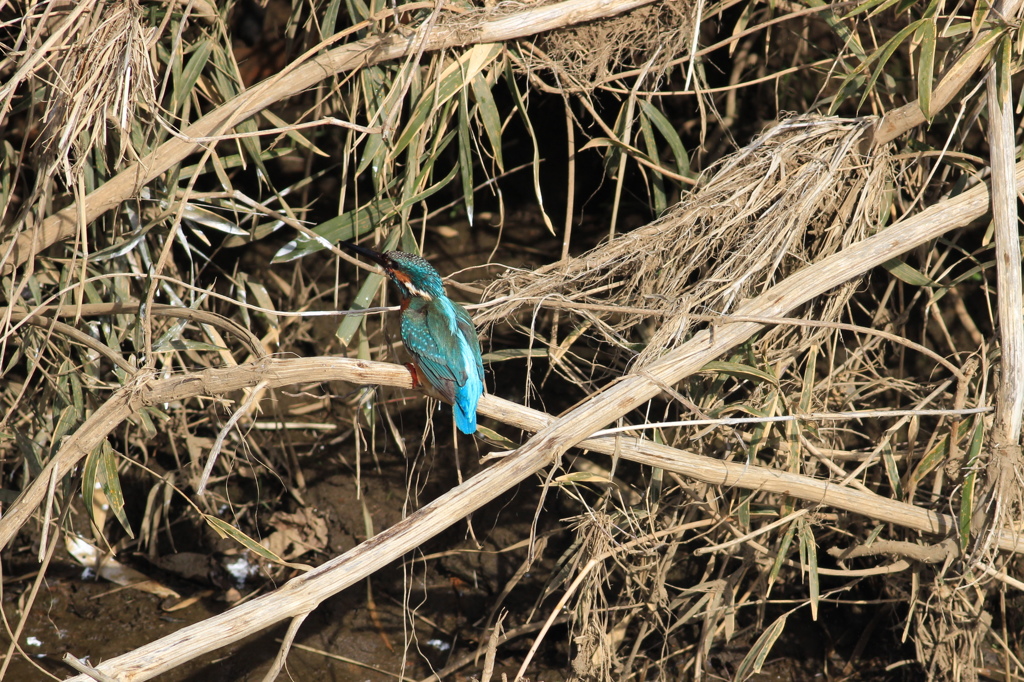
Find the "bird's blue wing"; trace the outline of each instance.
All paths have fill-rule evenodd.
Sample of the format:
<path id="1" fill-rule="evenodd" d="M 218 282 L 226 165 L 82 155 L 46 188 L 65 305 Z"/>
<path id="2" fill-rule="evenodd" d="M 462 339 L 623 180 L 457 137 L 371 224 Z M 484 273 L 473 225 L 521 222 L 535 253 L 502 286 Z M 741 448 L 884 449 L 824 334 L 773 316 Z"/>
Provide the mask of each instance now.
<path id="1" fill-rule="evenodd" d="M 459 429 L 468 434 L 476 432 L 476 411 L 478 401 L 483 392 L 484 373 L 479 342 L 475 326 L 467 311 L 459 305 L 453 303 L 456 313 L 457 327 L 463 350 L 463 366 L 467 381 L 456 388 L 455 406 L 456 422 Z"/>
<path id="2" fill-rule="evenodd" d="M 476 330 L 467 312 L 460 306 L 450 301 L 435 300 L 423 306 L 409 306 L 402 314 L 402 335 L 404 343 L 429 383 L 448 401 L 454 403 L 457 427 L 466 434 L 476 432 L 476 406 L 483 389 L 483 370 Z"/>

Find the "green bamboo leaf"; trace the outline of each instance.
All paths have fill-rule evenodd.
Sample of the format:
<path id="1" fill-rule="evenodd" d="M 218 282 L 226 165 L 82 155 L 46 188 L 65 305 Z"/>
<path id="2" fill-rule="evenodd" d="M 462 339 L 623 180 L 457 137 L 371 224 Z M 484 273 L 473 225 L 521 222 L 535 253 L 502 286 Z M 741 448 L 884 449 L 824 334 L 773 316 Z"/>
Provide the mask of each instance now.
<path id="1" fill-rule="evenodd" d="M 281 247 L 272 259 L 272 263 L 288 262 L 330 247 L 342 240 L 351 241 L 373 229 L 396 212 L 395 201 L 385 198 L 370 203 L 359 209 L 348 212 L 326 221 L 311 230 L 317 237 L 315 238 L 303 234 Z"/>
<path id="2" fill-rule="evenodd" d="M 384 280 L 384 276 L 375 273 L 367 276 L 365 281 L 348 307 L 353 310 L 360 310 L 369 307 L 381 284 Z M 341 341 L 344 346 L 348 346 L 356 332 L 364 322 L 364 315 L 346 315 L 336 331 L 336 335 Z"/>
<path id="3" fill-rule="evenodd" d="M 155 437 L 158 432 L 152 417 L 154 408 L 148 406 L 143 408 L 137 413 L 135 422 L 142 428 L 147 439 Z"/>
<path id="4" fill-rule="evenodd" d="M 152 346 L 153 352 L 163 352 L 174 349 L 183 350 L 193 347 L 188 345 L 194 343 L 200 343 L 180 339 L 181 332 L 189 321 L 183 317 L 175 320 L 165 332 L 161 334 L 159 338 L 153 342 Z M 206 299 L 205 292 L 194 304 L 189 307 L 196 310 Z M 197 345 L 194 348 L 198 350 L 222 350 L 216 347 L 203 348 Z M 137 347 L 142 347 L 140 343 Z"/>
<path id="5" fill-rule="evenodd" d="M 16 346 L 11 353 L 9 350 L 9 355 L 8 364 L 3 369 L 2 376 L 8 376 L 13 369 L 23 358 L 23 350 L 21 346 Z"/>
<path id="6" fill-rule="evenodd" d="M 169 338 L 161 341 L 159 344 L 153 343 L 153 353 L 161 352 L 182 351 L 192 350 L 195 351 L 223 351 L 228 349 L 217 345 L 197 340 L 177 338 Z"/>
<path id="7" fill-rule="evenodd" d="M 51 456 L 55 454 L 60 447 L 64 438 L 74 427 L 78 422 L 78 418 L 77 411 L 74 407 L 69 405 L 62 410 L 58 418 L 56 426 L 51 438 L 50 451 L 51 449 Z"/>
<path id="8" fill-rule="evenodd" d="M 34 441 L 20 429 L 14 429 L 15 440 L 19 450 L 26 463 L 32 478 L 37 478 L 43 470 L 43 464 L 41 456 L 42 452 L 42 446 Z"/>
<path id="9" fill-rule="evenodd" d="M 971 421 L 961 421 L 956 434 L 952 433 L 941 439 L 931 448 L 925 454 L 917 464 L 907 479 L 905 487 L 908 491 L 914 491 L 926 476 L 945 460 L 950 450 L 950 439 L 955 438 L 958 442 L 969 430 L 972 426 Z"/>
<path id="10" fill-rule="evenodd" d="M 209 157 L 209 162 L 217 179 L 218 186 L 225 192 L 234 192 L 233 184 L 228 174 L 221 163 L 219 154 L 218 154 L 215 147 L 211 147 Z M 210 246 L 204 235 L 199 235 L 208 246 Z"/>
<path id="11" fill-rule="evenodd" d="M 244 157 L 246 163 L 250 162 L 256 165 L 258 175 L 265 183 L 271 176 L 264 164 L 260 137 L 256 134 L 259 130 L 255 120 L 250 117 L 234 124 L 234 131 L 245 135 L 236 139 L 235 143 Z M 211 57 L 216 67 L 212 73 L 212 78 L 225 100 L 230 100 L 241 92 L 241 85 L 227 75 L 232 72 L 234 62 L 218 44 Z"/>
<path id="12" fill-rule="evenodd" d="M 197 224 L 226 234 L 238 236 L 250 236 L 246 230 L 242 229 L 232 220 L 228 219 L 213 211 L 192 203 L 186 205 L 183 214 L 183 218 Z"/>
<path id="13" fill-rule="evenodd" d="M 762 422 L 755 425 L 747 449 L 746 460 L 749 464 L 756 460 L 757 455 L 766 443 L 773 427 L 772 423 L 768 422 Z M 772 412 L 759 410 L 757 416 L 766 418 L 772 416 L 776 416 Z"/>
<path id="14" fill-rule="evenodd" d="M 912 286 L 923 287 L 940 287 L 941 285 L 933 280 L 923 273 L 902 261 L 898 258 L 888 260 L 881 265 L 893 275 L 902 281 Z"/>
<path id="15" fill-rule="evenodd" d="M 897 49 L 925 23 L 930 21 L 926 19 L 920 19 L 910 24 L 899 31 L 878 50 L 862 63 L 858 70 L 866 69 L 875 62 L 877 62 L 863 89 L 861 98 L 857 106 L 859 111 L 873 91 L 878 78 L 884 73 L 886 64 Z"/>
<path id="16" fill-rule="evenodd" d="M 120 483 L 117 469 L 118 455 L 106 439 L 100 444 L 100 465 L 97 469 L 96 475 L 107 498 L 110 509 L 131 538 L 135 537 L 124 510 L 124 498 Z"/>
<path id="17" fill-rule="evenodd" d="M 818 610 L 820 599 L 820 589 L 816 542 L 811 525 L 805 517 L 798 520 L 799 527 L 798 534 L 802 566 L 808 571 L 808 578 L 812 619 L 816 621 L 818 617 Z"/>
<path id="18" fill-rule="evenodd" d="M 611 483 L 611 479 L 606 476 L 593 473 L 579 471 L 581 472 L 574 472 L 556 477 L 555 482 L 561 484 L 567 484 L 571 485 L 596 483 L 601 484 Z"/>
<path id="19" fill-rule="evenodd" d="M 746 30 L 753 15 L 756 9 L 760 8 L 760 2 L 753 1 L 745 5 L 734 25 L 731 32 L 732 37 L 737 37 Z M 730 43 L 728 51 L 729 59 L 733 58 L 735 51 L 742 41 L 738 39 Z"/>
<path id="20" fill-rule="evenodd" d="M 652 198 L 655 214 L 659 215 L 664 212 L 667 207 L 667 200 L 664 175 L 655 171 L 651 176 L 651 184 Z M 639 118 L 641 133 L 644 140 L 648 155 L 660 160 L 659 150 L 650 120 L 643 112 L 641 107 Z"/>
<path id="21" fill-rule="evenodd" d="M 74 370 L 69 359 L 66 358 L 61 364 L 56 374 L 56 393 L 64 404 L 68 405 L 72 404 L 70 381 L 72 376 L 74 376 Z"/>
<path id="22" fill-rule="evenodd" d="M 76 412 L 79 421 L 84 421 L 86 416 L 85 412 L 83 387 L 81 378 L 78 372 L 70 372 L 70 383 L 72 398 L 72 404 Z"/>
<path id="23" fill-rule="evenodd" d="M 886 524 L 879 524 L 874 527 L 865 540 L 864 545 L 869 546 L 876 541 L 878 537 L 886 527 Z"/>
<path id="24" fill-rule="evenodd" d="M 492 153 L 499 171 L 504 171 L 504 166 L 502 152 L 501 118 L 489 84 L 485 75 L 481 72 L 471 80 L 471 84 L 476 104 L 475 112 L 479 117 L 489 141 Z"/>
<path id="25" fill-rule="evenodd" d="M 94 507 L 94 498 L 95 490 L 101 487 L 99 480 L 98 469 L 100 468 L 102 460 L 103 444 L 101 443 L 92 450 L 87 456 L 83 466 L 82 479 L 82 492 L 83 502 L 87 513 L 94 524 L 98 525 L 97 519 L 93 517 Z"/>
<path id="26" fill-rule="evenodd" d="M 489 364 L 494 363 L 517 359 L 539 357 L 547 357 L 549 353 L 548 348 L 525 348 L 521 349 L 511 349 L 495 351 L 483 355 L 484 362 Z"/>
<path id="27" fill-rule="evenodd" d="M 433 178 L 437 161 L 458 132 L 454 130 L 442 135 L 449 125 L 454 112 L 456 100 L 450 99 L 444 103 L 439 112 L 432 110 L 430 124 L 415 132 L 416 142 L 408 148 L 401 178 L 396 179 L 396 183 L 401 182 L 401 189 L 398 213 L 402 231 L 397 248 L 410 253 L 417 253 L 419 247 L 410 224 L 413 207 L 425 198 L 453 180 L 459 171 L 458 164 L 453 165 L 450 172 L 444 179 L 425 190 L 420 189 Z"/>
<path id="28" fill-rule="evenodd" d="M 384 279 L 383 275 L 374 273 L 369 275 L 350 305 L 351 309 L 357 310 L 368 307 Z M 344 346 L 348 346 L 356 332 L 364 324 L 365 316 L 361 315 L 347 315 L 340 324 L 336 334 Z M 388 238 L 384 246 L 381 250 L 386 251 L 395 247 L 401 231 L 395 230 Z"/>
<path id="29" fill-rule="evenodd" d="M 476 436 L 483 437 L 493 445 L 511 450 L 517 448 L 520 444 L 515 442 L 488 428 L 478 424 Z"/>
<path id="30" fill-rule="evenodd" d="M 231 169 L 244 167 L 246 162 L 244 157 L 240 154 L 231 154 L 227 155 L 218 155 L 219 161 L 223 169 Z M 295 151 L 294 147 L 286 145 L 281 145 L 265 151 L 261 154 L 265 160 L 270 160 L 290 155 Z M 187 180 L 192 178 L 195 174 L 208 172 L 205 168 L 201 169 L 195 164 L 186 166 L 180 167 L 177 177 L 178 180 Z M 167 201 L 161 201 L 161 205 L 166 205 Z M 173 186 L 170 182 L 167 186 Z"/>
<path id="31" fill-rule="evenodd" d="M 1009 33 L 1003 32 L 998 45 L 995 49 L 993 55 L 993 63 L 996 67 L 997 93 L 1000 101 L 1008 102 L 1010 97 L 1011 79 L 1014 72 L 1012 63 L 1013 49 L 1013 38 Z"/>
<path id="32" fill-rule="evenodd" d="M 326 39 L 333 35 L 336 31 L 337 21 L 341 7 L 341 0 L 331 0 L 328 4 L 324 12 L 321 24 L 321 39 Z"/>
<path id="33" fill-rule="evenodd" d="M 966 472 L 962 489 L 958 519 L 958 524 L 960 547 L 965 553 L 969 547 L 974 508 L 974 497 L 976 481 L 978 460 L 984 440 L 984 419 L 979 415 L 974 418 L 975 427 L 967 455 Z"/>
<path id="34" fill-rule="evenodd" d="M 604 162 L 606 171 L 610 174 L 617 170 L 617 165 L 618 153 L 625 153 L 630 156 L 642 159 L 647 162 L 656 167 L 661 165 L 657 157 L 653 157 L 635 146 L 626 144 L 618 139 L 603 137 L 597 137 L 591 139 L 578 150 L 583 151 L 593 149 L 607 147 L 615 150 L 616 154 L 606 154 Z"/>
<path id="35" fill-rule="evenodd" d="M 389 116 L 399 120 L 404 102 L 403 97 L 403 88 L 394 86 L 393 76 L 395 71 L 379 66 L 370 66 L 360 72 L 360 86 L 367 113 L 375 124 L 383 124 Z M 385 166 L 387 155 L 387 149 L 385 137 L 381 132 L 367 136 L 355 173 L 359 175 L 369 166 L 375 179 Z"/>
<path id="36" fill-rule="evenodd" d="M 943 30 L 939 33 L 939 37 L 944 38 L 953 38 L 963 35 L 972 31 L 972 27 L 969 21 L 963 21 L 959 22 L 953 23 L 944 26 Z"/>
<path id="37" fill-rule="evenodd" d="M 699 371 L 703 373 L 719 373 L 740 378 L 757 379 L 778 386 L 777 378 L 770 373 L 745 364 L 731 361 L 713 361 L 704 365 Z"/>
<path id="38" fill-rule="evenodd" d="M 459 149 L 459 158 L 458 162 L 465 206 L 469 225 L 473 226 L 474 202 L 473 163 L 472 146 L 470 135 L 468 88 L 462 88 L 460 95 L 458 131 Z"/>
<path id="39" fill-rule="evenodd" d="M 496 43 L 477 44 L 456 58 L 441 74 L 437 84 L 426 91 L 415 107 L 406 126 L 390 154 L 395 159 L 411 142 L 416 134 L 420 132 L 430 115 L 457 94 L 471 82 L 473 78 L 498 57 L 502 51 L 502 46 Z"/>
<path id="40" fill-rule="evenodd" d="M 349 16 L 352 17 L 352 24 L 368 19 L 371 14 L 370 10 L 366 3 L 361 0 L 346 0 L 346 4 Z"/>
<path id="41" fill-rule="evenodd" d="M 258 542 L 230 524 L 216 517 L 206 514 L 202 514 L 204 521 L 222 537 L 233 539 L 241 545 L 258 555 L 272 562 L 279 564 L 287 565 L 287 563 L 273 552 L 262 545 Z"/>
<path id="42" fill-rule="evenodd" d="M 874 16 L 884 11 L 900 0 L 869 0 L 860 4 L 851 11 L 843 15 L 843 19 L 849 19 L 855 16 L 874 10 L 870 16 Z"/>
<path id="43" fill-rule="evenodd" d="M 750 532 L 751 510 L 751 493 L 741 494 L 741 502 L 736 511 L 738 523 L 742 531 L 746 532 Z"/>
<path id="44" fill-rule="evenodd" d="M 268 120 L 273 127 L 278 128 L 287 129 L 283 135 L 295 142 L 297 146 L 306 149 L 319 156 L 326 158 L 330 158 L 331 154 L 321 149 L 308 138 L 299 130 L 289 129 L 290 124 L 267 108 L 261 111 L 260 115 Z M 271 149 L 263 153 L 264 155 L 275 150 Z"/>
<path id="45" fill-rule="evenodd" d="M 788 612 L 775 620 L 759 637 L 740 663 L 733 677 L 734 682 L 742 682 L 759 673 L 774 644 L 785 629 Z"/>
<path id="46" fill-rule="evenodd" d="M 253 280 L 251 277 L 247 277 L 245 283 L 245 287 L 252 292 L 258 306 L 268 310 L 275 309 L 274 303 L 265 285 L 261 282 Z M 267 313 L 259 312 L 259 316 L 263 317 L 268 325 L 274 329 L 278 329 L 280 324 L 278 316 L 271 313 Z"/>
<path id="47" fill-rule="evenodd" d="M 973 33 L 976 34 L 981 30 L 987 20 L 991 7 L 991 3 L 987 0 L 978 0 L 972 13 L 971 24 Z"/>
<path id="48" fill-rule="evenodd" d="M 551 234 L 555 234 L 553 225 L 545 210 L 540 180 L 540 152 L 536 134 L 519 90 L 512 67 L 511 60 L 505 60 L 505 81 L 521 119 L 526 129 L 533 148 L 533 157 L 531 166 L 533 172 L 534 192 L 537 199 L 542 218 Z"/>
<path id="49" fill-rule="evenodd" d="M 881 67 L 876 69 L 868 84 L 868 79 L 865 75 L 871 65 L 876 61 L 884 56 L 886 61 L 892 52 L 885 53 L 886 49 L 894 50 L 904 39 L 904 34 L 908 35 L 912 32 L 906 29 L 916 29 L 916 23 L 909 26 L 892 39 L 882 48 L 868 55 L 859 50 L 855 50 L 862 62 L 845 76 L 830 104 L 829 113 L 834 114 L 838 110 L 845 100 L 852 96 L 858 91 L 862 91 L 861 104 L 870 93 L 881 71 Z M 814 4 L 822 4 L 819 0 L 815 0 Z"/>
<path id="50" fill-rule="evenodd" d="M 837 35 L 840 43 L 852 52 L 858 59 L 863 60 L 866 56 L 858 34 L 844 24 L 846 17 L 839 18 L 832 10 L 826 10 L 819 15 L 825 20 L 828 25 Z M 808 0 L 807 5 L 811 7 L 824 7 L 827 3 L 823 0 Z"/>
<path id="51" fill-rule="evenodd" d="M 204 39 L 197 42 L 193 51 L 181 73 L 181 78 L 175 80 L 171 98 L 171 112 L 178 112 L 185 101 L 193 91 L 199 77 L 205 68 L 214 47 L 214 42 L 210 39 Z"/>
<path id="52" fill-rule="evenodd" d="M 417 193 L 412 194 L 403 200 L 396 211 L 400 213 L 405 211 L 441 190 L 453 181 L 460 171 L 460 166 L 454 165 L 444 178 L 423 190 Z M 424 161 L 424 168 L 419 174 L 415 181 L 411 183 L 412 188 L 419 187 L 429 176 L 441 152 L 451 141 L 458 132 L 452 131 L 443 137 L 433 151 Z M 413 240 L 410 244 L 403 243 L 403 248 L 412 252 L 416 250 L 416 244 Z"/>
<path id="53" fill-rule="evenodd" d="M 769 574 L 767 584 L 767 592 L 770 592 L 772 586 L 776 580 L 788 554 L 796 529 L 795 525 L 791 523 L 783 535 L 779 543 L 774 562 Z"/>
<path id="54" fill-rule="evenodd" d="M 800 411 L 805 414 L 810 412 L 812 402 L 816 364 L 819 352 L 819 346 L 816 344 L 811 346 L 805 359 L 805 367 L 802 382 L 802 386 L 799 405 Z"/>
<path id="55" fill-rule="evenodd" d="M 668 144 L 674 157 L 676 166 L 675 172 L 680 175 L 691 178 L 696 176 L 691 170 L 689 156 L 675 127 L 656 106 L 645 100 L 638 100 L 644 116 L 649 119 Z"/>
<path id="56" fill-rule="evenodd" d="M 881 453 L 886 475 L 894 493 L 894 498 L 898 500 L 902 500 L 904 496 L 900 477 L 897 465 L 891 445 L 887 439 L 882 447 Z"/>
<path id="57" fill-rule="evenodd" d="M 931 96 L 933 88 L 935 52 L 936 44 L 936 25 L 934 20 L 924 22 L 917 34 L 921 49 L 918 61 L 918 97 L 921 110 L 927 120 L 931 122 Z"/>

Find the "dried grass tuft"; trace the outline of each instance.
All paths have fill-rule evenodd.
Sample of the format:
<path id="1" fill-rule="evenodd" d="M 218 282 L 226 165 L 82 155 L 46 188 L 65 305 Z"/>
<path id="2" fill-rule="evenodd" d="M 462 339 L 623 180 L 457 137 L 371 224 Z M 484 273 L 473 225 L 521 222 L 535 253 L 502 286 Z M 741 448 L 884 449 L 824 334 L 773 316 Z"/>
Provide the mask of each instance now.
<path id="1" fill-rule="evenodd" d="M 650 226 L 627 233 L 576 258 L 533 272 L 512 272 L 495 282 L 484 295 L 484 300 L 506 299 L 480 316 L 485 324 L 508 318 L 524 305 L 558 301 L 591 324 L 603 341 L 633 354 L 633 343 L 641 343 L 644 349 L 636 355 L 635 366 L 640 369 L 690 337 L 698 316 L 729 313 L 744 299 L 755 296 L 807 263 L 817 261 L 879 229 L 886 219 L 892 170 L 888 151 L 880 148 L 865 156 L 860 147 L 876 121 L 871 118 L 846 119 L 806 116 L 784 120 L 710 171 L 708 182 Z M 787 353 L 799 352 L 828 332 L 821 328 L 798 330 L 789 327 L 770 332 L 762 342 L 765 351 L 783 347 Z M 856 284 L 850 283 L 804 313 L 811 319 L 837 321 Z M 606 313 L 594 306 L 608 306 Z"/>
<path id="2" fill-rule="evenodd" d="M 522 53 L 523 65 L 529 70 L 550 70 L 566 81 L 560 83 L 563 89 L 590 91 L 604 82 L 614 73 L 632 67 L 639 67 L 650 63 L 650 75 L 657 78 L 670 68 L 673 62 L 688 51 L 687 42 L 692 39 L 694 10 L 691 2 L 671 1 L 642 7 L 623 15 L 548 33 L 534 43 L 539 50 Z"/>
<path id="3" fill-rule="evenodd" d="M 111 165 L 120 165 L 130 144 L 133 119 L 140 114 L 140 103 L 152 110 L 155 99 L 155 78 L 148 52 L 149 36 L 154 29 L 144 29 L 141 5 L 135 0 L 116 3 L 95 3 L 90 20 L 81 22 L 67 37 L 66 47 L 55 64 L 51 84 L 53 94 L 47 105 L 39 147 L 46 168 L 51 171 L 60 168 L 70 187 L 88 159 L 86 152 L 89 148 L 106 148 L 108 128 L 113 127 L 118 132 L 118 151 Z"/>
<path id="4" fill-rule="evenodd" d="M 982 654 L 984 642 L 992 627 L 992 615 L 983 609 L 982 591 L 976 586 L 965 586 L 955 589 L 939 576 L 927 591 L 927 599 L 918 603 L 915 615 L 914 641 L 918 660 L 926 668 L 928 680 L 958 680 L 963 682 L 979 680 L 978 671 L 982 664 Z"/>

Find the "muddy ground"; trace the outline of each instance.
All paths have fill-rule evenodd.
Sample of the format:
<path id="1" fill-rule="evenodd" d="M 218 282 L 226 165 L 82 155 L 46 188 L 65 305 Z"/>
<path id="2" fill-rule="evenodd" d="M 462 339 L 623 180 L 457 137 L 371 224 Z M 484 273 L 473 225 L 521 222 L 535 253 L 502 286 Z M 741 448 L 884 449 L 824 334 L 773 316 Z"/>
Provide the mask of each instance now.
<path id="1" fill-rule="evenodd" d="M 327 601 L 303 623 L 282 679 L 343 681 L 423 679 L 477 649 L 496 598 L 524 560 L 525 547 L 500 552 L 527 537 L 538 500 L 539 477 L 430 542 L 418 553 Z M 71 672 L 60 660 L 66 651 L 95 663 L 130 650 L 229 608 L 231 602 L 270 590 L 289 574 L 270 580 L 265 571 L 239 587 L 222 568 L 240 553 L 237 547 L 198 526 L 176 525 L 177 553 L 168 552 L 155 562 L 139 554 L 121 553 L 120 559 L 179 592 L 183 599 L 165 598 L 97 580 L 60 549 L 46 577 L 18 643 L 31 661 L 16 655 L 4 679 L 29 681 L 66 678 Z M 895 613 L 825 606 L 818 623 L 794 617 L 757 680 L 908 680 L 920 675 L 911 647 L 894 645 Z M 348 459 L 324 448 L 304 461 L 307 507 L 327 525 L 327 545 L 304 560 L 316 564 L 347 550 L 365 538 L 363 504 L 353 500 L 358 481 Z M 425 501 L 456 482 L 455 467 L 448 462 L 418 462 L 415 468 L 392 448 L 382 450 L 377 465 L 362 469 L 359 485 L 374 528 L 382 530 L 400 518 L 410 472 L 428 481 L 419 494 Z M 204 656 L 157 678 L 168 681 L 261 680 L 274 657 L 285 629 L 283 623 L 260 635 Z M 542 557 L 504 605 L 511 611 L 505 629 L 547 617 L 552 599 L 536 611 L 537 600 L 571 538 L 564 528 L 539 528 L 549 540 Z M 22 549 L 5 560 L 3 605 L 8 624 L 15 625 L 38 568 L 30 543 L 18 543 Z M 564 626 L 555 626 L 530 671 L 530 679 L 552 682 L 572 678 L 573 649 Z M 758 633 L 753 631 L 710 656 L 706 679 L 728 679 Z M 494 673 L 514 675 L 534 639 L 530 633 L 501 647 Z M 548 495 L 546 519 L 570 516 L 573 510 L 560 495 Z M 483 659 L 452 672 L 445 679 L 475 679 L 482 670 Z M 462 450 L 463 477 L 480 466 Z M 199 597 L 184 608 L 177 607 L 192 597 Z"/>

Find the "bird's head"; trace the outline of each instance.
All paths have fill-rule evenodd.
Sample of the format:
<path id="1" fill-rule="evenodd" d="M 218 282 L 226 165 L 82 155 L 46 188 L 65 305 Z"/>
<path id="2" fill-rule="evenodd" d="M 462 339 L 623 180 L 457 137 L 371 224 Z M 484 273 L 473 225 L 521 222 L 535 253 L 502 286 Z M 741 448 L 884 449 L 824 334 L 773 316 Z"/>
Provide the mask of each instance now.
<path id="1" fill-rule="evenodd" d="M 418 297 L 429 300 L 445 296 L 444 286 L 438 273 L 426 260 L 419 256 L 398 251 L 379 252 L 347 242 L 341 242 L 345 247 L 354 252 L 367 257 L 381 265 L 387 275 L 398 288 L 403 298 L 408 299 Z"/>

